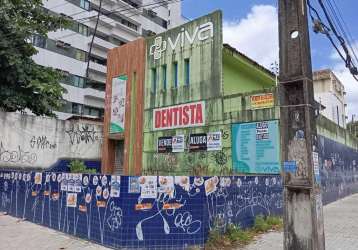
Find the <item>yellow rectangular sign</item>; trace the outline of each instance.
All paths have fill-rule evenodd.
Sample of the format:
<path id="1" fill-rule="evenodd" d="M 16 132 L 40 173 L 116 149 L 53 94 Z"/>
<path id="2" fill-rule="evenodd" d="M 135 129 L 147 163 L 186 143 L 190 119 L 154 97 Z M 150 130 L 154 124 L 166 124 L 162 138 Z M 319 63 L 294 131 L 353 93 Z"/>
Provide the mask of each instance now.
<path id="1" fill-rule="evenodd" d="M 270 108 L 274 107 L 274 98 L 273 93 L 268 93 L 264 94 L 261 94 L 250 96 L 251 105 L 251 109 L 257 109 Z"/>

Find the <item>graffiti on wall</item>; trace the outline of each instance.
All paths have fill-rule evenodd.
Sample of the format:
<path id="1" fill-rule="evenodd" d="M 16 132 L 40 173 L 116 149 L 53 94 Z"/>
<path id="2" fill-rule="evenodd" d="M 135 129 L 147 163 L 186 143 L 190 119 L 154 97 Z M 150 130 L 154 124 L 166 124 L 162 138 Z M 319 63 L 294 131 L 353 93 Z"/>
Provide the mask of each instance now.
<path id="1" fill-rule="evenodd" d="M 32 136 L 31 140 L 30 141 L 30 147 L 33 149 L 56 149 L 57 146 L 56 143 L 51 143 L 47 137 L 48 136 L 41 135 L 43 136 Z"/>
<path id="2" fill-rule="evenodd" d="M 65 131 L 68 136 L 69 136 L 71 145 L 83 143 L 87 144 L 92 143 L 93 143 L 99 140 L 100 136 L 100 132 L 96 131 L 94 126 L 86 124 L 82 124 L 84 125 L 72 125 L 70 129 Z"/>
<path id="3" fill-rule="evenodd" d="M 153 176 L 134 177 L 59 173 L 41 173 L 2 171 L 0 175 L 0 210 L 5 211 L 12 215 L 73 235 L 113 247 L 138 248 L 161 248 L 172 247 L 180 249 L 193 245 L 202 246 L 207 238 L 209 229 L 215 227 L 224 228 L 231 223 L 237 223 L 244 227 L 250 225 L 258 214 L 277 214 L 281 212 L 282 190 L 280 176 L 225 177 Z M 117 185 L 112 181 L 117 180 Z"/>
<path id="4" fill-rule="evenodd" d="M 20 144 L 14 149 L 10 149 L 6 147 L 2 141 L 0 141 L 0 162 L 9 163 L 29 164 L 31 165 L 37 162 L 37 154 L 33 152 L 27 151 L 22 148 Z"/>
<path id="5" fill-rule="evenodd" d="M 323 200 L 325 204 L 341 198 L 353 193 L 358 192 L 358 152 L 353 149 L 322 136 L 318 136 L 318 141 L 320 173 L 321 184 L 323 192 Z"/>

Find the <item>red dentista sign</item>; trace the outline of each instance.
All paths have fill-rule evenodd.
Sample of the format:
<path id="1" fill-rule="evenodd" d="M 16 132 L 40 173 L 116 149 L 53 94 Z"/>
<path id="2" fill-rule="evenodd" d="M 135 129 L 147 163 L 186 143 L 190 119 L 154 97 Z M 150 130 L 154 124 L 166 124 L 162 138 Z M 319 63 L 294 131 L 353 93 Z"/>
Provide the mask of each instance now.
<path id="1" fill-rule="evenodd" d="M 155 109 L 154 108 L 153 115 L 153 130 L 161 130 L 178 128 L 191 127 L 201 126 L 205 125 L 205 104 L 204 100 L 199 102 L 189 103 L 173 106 Z"/>

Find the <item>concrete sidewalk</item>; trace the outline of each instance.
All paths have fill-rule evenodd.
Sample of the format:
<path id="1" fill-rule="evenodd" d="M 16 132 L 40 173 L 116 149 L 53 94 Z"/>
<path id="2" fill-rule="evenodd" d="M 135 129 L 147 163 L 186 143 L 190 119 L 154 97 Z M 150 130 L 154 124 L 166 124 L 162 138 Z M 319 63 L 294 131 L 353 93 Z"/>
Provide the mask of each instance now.
<path id="1" fill-rule="evenodd" d="M 72 237 L 69 235 L 29 222 L 20 220 L 10 216 L 0 214 L 0 249 L 5 250 L 5 249 L 14 250 L 90 250 L 104 250 L 109 249 L 99 245 L 77 238 Z"/>
<path id="2" fill-rule="evenodd" d="M 356 194 L 330 204 L 324 207 L 324 221 L 326 244 L 326 250 L 358 250 L 358 194 Z M 283 249 L 283 233 L 273 232 L 259 237 L 256 242 L 244 248 L 244 250 L 276 250 Z"/>

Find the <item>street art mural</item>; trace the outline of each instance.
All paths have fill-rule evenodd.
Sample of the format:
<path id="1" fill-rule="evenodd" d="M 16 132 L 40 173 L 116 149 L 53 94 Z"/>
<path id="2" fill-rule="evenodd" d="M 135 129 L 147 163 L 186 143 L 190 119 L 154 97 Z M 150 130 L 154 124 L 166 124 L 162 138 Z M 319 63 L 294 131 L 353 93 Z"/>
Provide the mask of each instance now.
<path id="1" fill-rule="evenodd" d="M 342 198 L 348 195 L 358 192 L 358 151 L 344 145 L 322 136 L 319 136 L 318 143 L 319 153 L 320 177 L 323 199 L 323 203 L 326 204 Z"/>
<path id="2" fill-rule="evenodd" d="M 1 171 L 0 176 L 1 210 L 10 214 L 75 236 L 94 241 L 107 246 L 114 247 L 155 249 L 186 249 L 192 245 L 203 246 L 208 236 L 209 230 L 215 228 L 223 230 L 231 223 L 240 224 L 243 228 L 253 223 L 254 217 L 260 214 L 268 215 L 281 213 L 282 207 L 282 188 L 280 176 L 221 177 L 157 176 L 146 176 L 136 177 L 40 172 L 21 172 Z"/>

